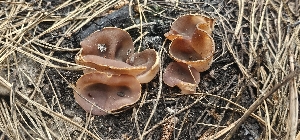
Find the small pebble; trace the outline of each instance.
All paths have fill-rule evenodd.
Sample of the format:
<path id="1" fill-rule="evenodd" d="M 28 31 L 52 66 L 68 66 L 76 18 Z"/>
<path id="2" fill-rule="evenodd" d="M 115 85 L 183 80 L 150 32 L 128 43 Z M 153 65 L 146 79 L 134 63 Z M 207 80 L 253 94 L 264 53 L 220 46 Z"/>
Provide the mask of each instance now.
<path id="1" fill-rule="evenodd" d="M 75 116 L 75 112 L 69 109 L 67 109 L 64 111 L 64 115 L 70 118 L 73 118 Z"/>

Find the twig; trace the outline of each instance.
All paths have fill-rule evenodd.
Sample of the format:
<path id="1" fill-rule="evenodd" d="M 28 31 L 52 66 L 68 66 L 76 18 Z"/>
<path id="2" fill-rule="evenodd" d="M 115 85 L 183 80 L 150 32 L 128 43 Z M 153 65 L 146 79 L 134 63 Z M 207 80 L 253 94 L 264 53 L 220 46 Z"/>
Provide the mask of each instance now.
<path id="1" fill-rule="evenodd" d="M 273 93 L 279 89 L 281 87 L 291 80 L 295 77 L 299 75 L 300 73 L 300 69 L 298 69 L 296 70 L 284 78 L 282 82 L 277 84 L 268 92 L 264 94 L 261 94 L 258 98 L 249 108 L 239 120 L 237 123 L 230 131 L 226 136 L 225 140 L 230 140 L 230 139 L 232 136 L 245 120 L 249 117 L 251 113 L 255 111 L 260 104 Z"/>
<path id="2" fill-rule="evenodd" d="M 159 87 L 158 94 L 157 92 L 157 97 L 152 110 L 151 113 L 150 117 L 148 119 L 142 132 L 142 139 L 147 133 L 147 131 L 146 131 L 149 124 L 153 116 L 156 111 L 157 105 L 158 107 L 159 100 L 161 96 L 162 90 L 162 84 L 160 84 Z M 160 70 L 159 75 L 159 83 L 162 83 L 162 66 L 163 62 L 161 62 Z M 162 52 L 163 52 L 163 48 L 161 48 L 159 53 L 161 58 L 160 57 L 161 61 L 163 61 L 163 57 Z M 165 40 L 162 46 L 166 46 L 165 45 L 166 40 Z"/>
<path id="3" fill-rule="evenodd" d="M 295 139 L 297 131 L 298 113 L 298 96 L 296 83 L 296 79 L 294 77 L 294 80 L 291 80 L 289 84 L 289 97 L 290 101 L 289 108 L 289 114 L 287 124 L 287 135 L 286 139 Z M 292 72 L 295 68 L 294 61 L 294 57 L 293 52 L 295 52 L 295 49 L 293 49 L 295 45 L 290 45 L 289 49 L 289 53 L 290 67 Z"/>
<path id="4" fill-rule="evenodd" d="M 263 101 L 266 113 L 265 115 L 266 117 L 266 121 L 265 119 L 266 123 L 266 128 L 267 126 L 266 134 L 266 138 L 271 139 L 272 139 L 271 136 L 272 136 L 271 133 L 270 116 L 268 106 L 265 100 Z"/>
<path id="5" fill-rule="evenodd" d="M 234 35 L 237 36 L 240 30 L 241 26 L 244 13 L 244 0 L 238 0 L 239 8 L 239 13 L 237 25 L 235 30 Z"/>

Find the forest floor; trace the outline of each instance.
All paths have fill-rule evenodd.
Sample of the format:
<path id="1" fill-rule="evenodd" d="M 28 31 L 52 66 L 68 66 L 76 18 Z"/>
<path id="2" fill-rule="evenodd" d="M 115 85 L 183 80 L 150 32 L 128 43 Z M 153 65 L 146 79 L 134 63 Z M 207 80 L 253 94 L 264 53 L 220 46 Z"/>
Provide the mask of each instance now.
<path id="1" fill-rule="evenodd" d="M 38 0 L 12 1 L 0 1 L 0 103 L 0 139 L 133 139 L 227 139 L 294 139 L 300 130 L 299 119 L 299 112 L 300 74 L 299 70 L 300 62 L 300 20 L 299 16 L 300 10 L 299 1 L 259 0 L 241 0 L 237 1 L 225 0 L 144 0 L 93 0 Z M 75 55 L 80 51 L 80 41 L 92 33 L 105 27 L 118 27 L 127 31 L 132 37 L 135 47 L 144 49 L 151 48 L 159 52 L 161 63 L 160 70 L 155 78 L 150 82 L 142 85 L 142 98 L 129 109 L 117 114 L 111 114 L 104 116 L 95 116 L 86 112 L 75 102 L 73 90 L 76 82 L 81 75 L 84 67 L 75 63 Z M 178 87 L 169 87 L 162 82 L 162 74 L 168 63 L 172 61 L 168 53 L 168 47 L 171 42 L 164 37 L 164 33 L 168 32 L 172 24 L 180 15 L 195 14 L 205 15 L 215 19 L 215 26 L 212 34 L 216 49 L 212 65 L 207 71 L 200 73 L 201 79 L 195 94 L 183 95 Z M 238 126 L 240 120 L 242 124 Z"/>

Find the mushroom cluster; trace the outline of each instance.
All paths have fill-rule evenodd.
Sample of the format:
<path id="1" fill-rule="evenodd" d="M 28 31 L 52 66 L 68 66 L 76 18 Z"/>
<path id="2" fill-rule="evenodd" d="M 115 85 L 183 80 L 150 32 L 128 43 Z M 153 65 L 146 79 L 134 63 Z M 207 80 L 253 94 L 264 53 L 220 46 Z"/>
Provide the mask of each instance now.
<path id="1" fill-rule="evenodd" d="M 163 78 L 164 83 L 172 87 L 177 86 L 181 89 L 183 94 L 190 94 L 195 92 L 197 86 L 200 81 L 200 76 L 199 72 L 202 72 L 206 70 L 210 67 L 213 60 L 213 56 L 215 49 L 213 38 L 211 36 L 213 30 L 214 24 L 214 19 L 209 18 L 201 15 L 184 15 L 175 20 L 171 26 L 171 30 L 164 36 L 173 42 L 169 45 L 169 55 L 177 62 L 173 62 L 168 65 L 164 73 Z"/>
<path id="2" fill-rule="evenodd" d="M 120 111 L 133 104 L 138 101 L 141 95 L 141 87 L 140 83 L 146 83 L 152 80 L 159 70 L 159 61 L 158 53 L 152 49 L 147 49 L 141 52 L 134 53 L 134 46 L 130 35 L 125 31 L 121 29 L 113 27 L 107 27 L 100 31 L 96 31 L 82 41 L 80 44 L 82 48 L 76 57 L 76 63 L 90 67 L 83 71 L 84 75 L 80 77 L 76 83 L 76 86 L 74 91 L 75 99 L 77 102 L 85 111 L 90 112 L 95 115 L 101 115 L 112 114 Z"/>

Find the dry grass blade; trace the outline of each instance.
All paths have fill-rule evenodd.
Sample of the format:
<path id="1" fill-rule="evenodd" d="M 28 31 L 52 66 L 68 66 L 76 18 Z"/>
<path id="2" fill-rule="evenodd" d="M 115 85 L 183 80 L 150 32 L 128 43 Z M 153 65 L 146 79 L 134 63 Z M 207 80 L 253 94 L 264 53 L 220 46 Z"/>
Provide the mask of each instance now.
<path id="1" fill-rule="evenodd" d="M 69 123 L 70 123 L 79 129 L 86 132 L 88 134 L 93 138 L 96 139 L 102 139 L 98 137 L 89 131 L 79 125 L 75 122 L 74 122 L 68 118 L 51 110 L 31 100 L 27 97 L 21 93 L 17 92 L 18 94 L 19 95 L 26 100 L 31 104 L 37 107 L 42 111 L 43 111 L 52 116 L 58 119 L 61 119 Z M 39 128 L 38 130 L 40 130 Z"/>
<path id="2" fill-rule="evenodd" d="M 243 15 L 244 11 L 244 0 L 240 0 L 242 1 L 238 1 L 239 8 L 239 12 L 237 24 L 234 34 L 236 37 L 240 31 L 241 26 L 242 22 L 242 20 L 244 13 Z"/>
<path id="3" fill-rule="evenodd" d="M 0 95 L 4 96 L 8 96 L 11 90 L 12 86 L 9 82 L 0 76 Z"/>
<path id="4" fill-rule="evenodd" d="M 0 130 L 11 137 L 12 138 L 16 139 L 20 139 L 20 135 L 19 130 L 17 126 L 18 125 L 18 121 L 12 119 L 15 119 L 9 116 L 12 116 L 12 112 L 11 112 L 8 110 L 9 108 L 5 101 L 2 98 L 1 100 L 0 109 L 1 111 Z"/>

